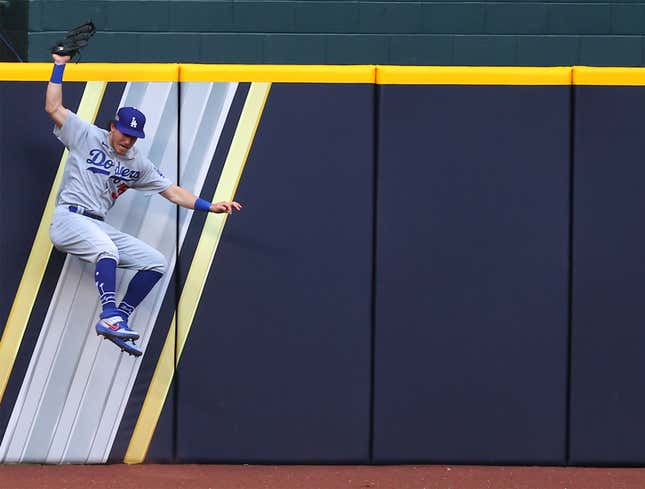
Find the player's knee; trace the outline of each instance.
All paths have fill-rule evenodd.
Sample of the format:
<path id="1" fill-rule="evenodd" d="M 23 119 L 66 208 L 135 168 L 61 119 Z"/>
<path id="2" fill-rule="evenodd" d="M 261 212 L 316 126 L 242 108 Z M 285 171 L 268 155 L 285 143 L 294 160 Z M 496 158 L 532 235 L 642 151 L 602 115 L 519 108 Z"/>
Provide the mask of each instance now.
<path id="1" fill-rule="evenodd" d="M 150 261 L 147 265 L 145 269 L 157 272 L 163 274 L 167 271 L 168 267 L 168 262 L 165 256 L 161 253 L 155 250 L 151 257 Z"/>
<path id="2" fill-rule="evenodd" d="M 95 261 L 97 262 L 102 259 L 106 258 L 115 260 L 118 265 L 119 261 L 119 254 L 118 249 L 114 246 L 109 246 L 97 252 Z"/>

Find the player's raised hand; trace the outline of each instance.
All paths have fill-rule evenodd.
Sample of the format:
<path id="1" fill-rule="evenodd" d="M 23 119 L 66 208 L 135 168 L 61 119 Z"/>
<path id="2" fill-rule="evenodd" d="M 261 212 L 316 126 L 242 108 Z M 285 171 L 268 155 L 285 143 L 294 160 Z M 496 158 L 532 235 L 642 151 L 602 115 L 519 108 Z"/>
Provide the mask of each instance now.
<path id="1" fill-rule="evenodd" d="M 209 211 L 215 213 L 226 213 L 230 215 L 235 211 L 239 211 L 242 209 L 242 205 L 237 202 L 233 201 L 232 202 L 220 201 L 222 202 L 212 203 Z"/>
<path id="2" fill-rule="evenodd" d="M 55 64 L 65 64 L 70 61 L 71 57 L 68 55 L 63 56 L 56 54 L 52 53 L 52 57 L 54 61 Z"/>

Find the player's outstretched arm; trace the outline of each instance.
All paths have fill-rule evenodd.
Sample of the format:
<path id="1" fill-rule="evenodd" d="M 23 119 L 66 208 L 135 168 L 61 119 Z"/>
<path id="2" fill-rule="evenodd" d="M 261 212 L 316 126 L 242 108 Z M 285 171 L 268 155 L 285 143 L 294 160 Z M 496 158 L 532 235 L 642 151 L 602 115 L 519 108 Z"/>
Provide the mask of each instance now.
<path id="1" fill-rule="evenodd" d="M 66 63 L 70 60 L 70 56 L 61 56 L 52 54 L 55 63 L 51 79 L 48 85 L 46 93 L 45 110 L 59 128 L 62 127 L 67 117 L 68 111 L 62 104 L 62 75 Z"/>
<path id="2" fill-rule="evenodd" d="M 197 197 L 189 191 L 179 186 L 173 184 L 167 189 L 160 193 L 163 197 L 172 202 L 183 207 L 200 211 L 231 214 L 235 211 L 241 211 L 242 205 L 235 201 L 229 202 L 224 201 L 215 203 L 211 203 L 203 199 Z"/>

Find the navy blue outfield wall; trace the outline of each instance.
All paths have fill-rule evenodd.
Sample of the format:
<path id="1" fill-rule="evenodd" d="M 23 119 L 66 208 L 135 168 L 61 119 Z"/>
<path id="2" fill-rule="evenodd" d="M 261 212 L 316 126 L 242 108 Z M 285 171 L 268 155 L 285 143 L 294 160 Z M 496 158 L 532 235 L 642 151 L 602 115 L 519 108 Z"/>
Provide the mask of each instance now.
<path id="1" fill-rule="evenodd" d="M 105 442 L 107 461 L 118 462 L 134 451 L 147 462 L 284 463 L 411 463 L 645 465 L 641 441 L 645 436 L 643 371 L 645 262 L 641 218 L 644 212 L 641 120 L 645 107 L 645 77 L 635 86 L 570 86 L 570 68 L 561 82 L 524 84 L 533 71 L 517 69 L 517 82 L 491 82 L 483 68 L 475 78 L 453 79 L 450 71 L 440 71 L 445 82 L 409 80 L 352 83 L 272 82 L 235 196 L 247 205 L 243 212 L 226 220 L 176 372 L 172 350 L 165 362 L 169 390 L 151 438 L 141 443 L 141 420 L 157 419 L 144 409 L 168 338 L 173 347 L 172 317 L 184 292 L 193 294 L 188 277 L 207 223 L 205 214 L 180 212 L 177 229 L 186 232 L 167 293 L 160 299 L 158 319 L 131 392 L 124 397 L 122 419 Z M 0 180 L 3 188 L 0 311 L 4 328 L 63 151 L 42 108 L 45 82 L 1 82 L 0 87 Z M 245 107 L 258 84 L 227 82 L 209 84 L 200 80 L 167 88 L 171 107 L 178 107 L 178 183 L 199 182 L 203 198 L 212 198 L 243 122 Z M 0 407 L 0 458 L 9 462 L 24 433 L 21 407 L 34 412 L 34 422 L 55 421 L 20 396 L 65 258 L 55 251 L 44 265 L 44 281 L 35 301 Z M 161 85 L 108 83 L 105 93 L 93 92 L 100 126 L 112 115 L 124 94 L 164 93 Z M 90 89 L 82 83 L 65 82 L 65 102 L 75 110 Z M 153 139 L 174 142 L 175 124 L 151 109 L 149 121 L 167 121 Z M 140 360 L 122 357 L 108 345 L 102 347 L 125 370 Z M 155 152 L 175 155 L 161 143 Z M 81 284 L 94 294 L 94 284 L 88 279 Z"/>
<path id="2" fill-rule="evenodd" d="M 375 349 L 374 460 L 379 463 L 419 461 L 429 462 L 565 464 L 567 353 L 569 134 L 570 86 L 379 86 L 378 204 Z"/>
<path id="3" fill-rule="evenodd" d="M 572 354 L 571 425 L 571 462 L 577 464 L 645 464 L 643 413 L 645 409 L 645 319 L 645 229 L 642 222 L 645 211 L 645 194 L 641 183 L 645 180 L 645 166 L 643 162 L 643 114 L 645 110 L 645 86 L 577 86 L 575 90 L 575 156 Z"/>
<path id="4" fill-rule="evenodd" d="M 371 318 L 374 86 L 370 84 L 289 84 L 272 85 L 236 197 L 249 205 L 229 222 L 217 252 L 177 373 L 178 395 L 178 460 L 183 462 L 338 463 L 369 463 L 370 404 Z M 237 123 L 237 117 L 229 115 L 222 139 L 229 141 Z M 221 167 L 226 151 L 216 153 L 213 168 Z M 245 97 L 236 97 L 230 111 L 239 111 Z"/>

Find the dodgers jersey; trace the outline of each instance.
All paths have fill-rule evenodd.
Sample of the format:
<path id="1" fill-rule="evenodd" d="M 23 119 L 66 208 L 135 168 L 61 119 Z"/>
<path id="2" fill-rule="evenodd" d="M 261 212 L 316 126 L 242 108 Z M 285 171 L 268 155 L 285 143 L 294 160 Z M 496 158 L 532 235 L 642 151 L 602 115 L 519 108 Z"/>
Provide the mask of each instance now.
<path id="1" fill-rule="evenodd" d="M 62 127 L 54 126 L 54 135 L 69 149 L 69 154 L 64 172 L 60 190 L 57 199 L 57 205 L 73 205 L 80 206 L 93 213 L 103 217 L 115 203 L 117 198 L 130 187 L 145 191 L 162 192 L 171 186 L 172 182 L 162 174 L 148 158 L 144 157 L 133 147 L 124 155 L 117 154 L 109 144 L 108 132 L 79 118 L 74 112 L 68 110 L 68 115 Z"/>

